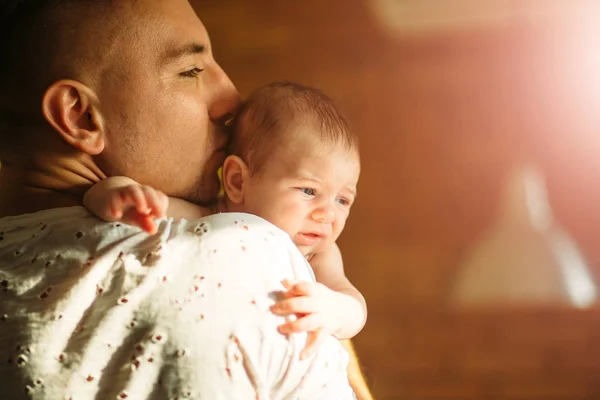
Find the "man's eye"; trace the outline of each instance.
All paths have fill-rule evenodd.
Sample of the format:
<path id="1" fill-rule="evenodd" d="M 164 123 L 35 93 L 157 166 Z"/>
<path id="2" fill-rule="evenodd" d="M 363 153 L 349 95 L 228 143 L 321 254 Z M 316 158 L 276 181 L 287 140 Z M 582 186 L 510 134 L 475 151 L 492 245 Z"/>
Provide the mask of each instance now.
<path id="1" fill-rule="evenodd" d="M 196 68 L 191 69 L 180 73 L 180 76 L 188 78 L 192 78 L 196 77 L 199 73 L 203 71 L 203 69 L 199 68 L 196 67 Z"/>
<path id="2" fill-rule="evenodd" d="M 299 188 L 299 190 L 303 192 L 305 194 L 310 196 L 314 196 L 315 194 L 315 190 L 310 188 Z"/>

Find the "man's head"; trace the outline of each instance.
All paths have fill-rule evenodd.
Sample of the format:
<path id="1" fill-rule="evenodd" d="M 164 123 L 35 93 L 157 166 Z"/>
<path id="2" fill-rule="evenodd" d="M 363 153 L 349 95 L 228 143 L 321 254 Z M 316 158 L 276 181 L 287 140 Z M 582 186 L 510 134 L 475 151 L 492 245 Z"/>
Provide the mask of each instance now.
<path id="1" fill-rule="evenodd" d="M 288 233 L 304 255 L 320 252 L 338 238 L 344 226 L 355 198 L 360 169 L 357 138 L 350 131 L 345 120 L 328 97 L 316 89 L 288 82 L 277 82 L 256 90 L 244 104 L 235 123 L 232 144 L 233 155 L 226 159 L 223 169 L 223 181 L 230 210 L 248 212 L 261 216 Z"/>
<path id="2" fill-rule="evenodd" d="M 200 202 L 212 201 L 218 190 L 217 168 L 223 162 L 226 139 L 222 125 L 237 108 L 239 100 L 236 90 L 214 59 L 206 30 L 186 0 L 14 0 L 1 5 L 1 47 L 4 63 L 0 72 L 0 159 L 7 162 L 54 157 L 71 160 L 88 160 L 105 175 L 124 175 L 162 190 L 169 195 Z"/>

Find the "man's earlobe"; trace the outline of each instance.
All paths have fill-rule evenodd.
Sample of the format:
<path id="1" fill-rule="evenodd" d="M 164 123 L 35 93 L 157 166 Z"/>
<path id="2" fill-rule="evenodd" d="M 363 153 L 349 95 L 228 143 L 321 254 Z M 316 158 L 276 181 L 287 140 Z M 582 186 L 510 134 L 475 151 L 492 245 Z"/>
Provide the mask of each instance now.
<path id="1" fill-rule="evenodd" d="M 42 100 L 42 111 L 44 116 L 49 123 L 61 136 L 68 144 L 89 155 L 98 155 L 104 148 L 104 131 L 101 116 L 97 107 L 98 101 L 93 91 L 82 83 L 71 80 L 59 80 L 47 88 Z"/>
<path id="2" fill-rule="evenodd" d="M 223 165 L 222 177 L 224 189 L 228 199 L 235 204 L 242 204 L 244 200 L 244 185 L 247 181 L 248 177 L 248 169 L 244 161 L 237 156 L 231 154 L 225 161 Z"/>

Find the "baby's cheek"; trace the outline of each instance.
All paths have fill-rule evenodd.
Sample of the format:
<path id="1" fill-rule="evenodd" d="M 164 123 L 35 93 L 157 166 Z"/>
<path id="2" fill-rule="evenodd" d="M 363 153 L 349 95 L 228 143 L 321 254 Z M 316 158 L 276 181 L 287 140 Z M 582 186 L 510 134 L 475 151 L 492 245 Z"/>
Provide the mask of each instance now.
<path id="1" fill-rule="evenodd" d="M 281 210 L 281 211 L 273 207 L 257 207 L 255 214 L 263 218 L 284 231 L 291 235 L 294 234 L 293 229 L 290 224 L 285 212 Z"/>
<path id="2" fill-rule="evenodd" d="M 337 240 L 337 238 L 340 235 L 344 228 L 347 220 L 347 215 L 342 215 L 344 216 L 339 216 L 333 226 L 333 233 L 336 238 L 333 240 Z"/>
<path id="3" fill-rule="evenodd" d="M 274 217 L 272 223 L 292 237 L 292 240 L 298 233 L 298 225 L 286 217 L 285 212 L 281 212 L 281 214 Z"/>

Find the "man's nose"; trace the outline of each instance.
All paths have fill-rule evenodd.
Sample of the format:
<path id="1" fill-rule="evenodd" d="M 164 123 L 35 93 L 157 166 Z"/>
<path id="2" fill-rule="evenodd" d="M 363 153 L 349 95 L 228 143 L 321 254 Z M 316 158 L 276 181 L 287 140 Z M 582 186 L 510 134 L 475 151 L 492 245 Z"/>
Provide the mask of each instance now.
<path id="1" fill-rule="evenodd" d="M 226 128 L 230 124 L 242 103 L 242 100 L 238 91 L 227 75 L 218 64 L 215 64 L 211 74 L 211 78 L 209 83 L 212 87 L 213 94 L 211 103 L 208 110 L 210 119 L 217 124 Z"/>

